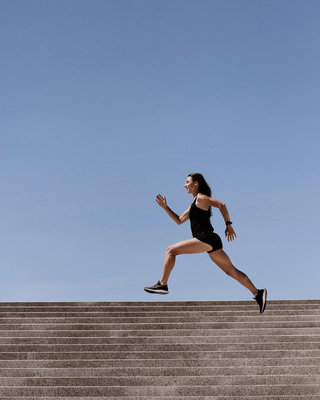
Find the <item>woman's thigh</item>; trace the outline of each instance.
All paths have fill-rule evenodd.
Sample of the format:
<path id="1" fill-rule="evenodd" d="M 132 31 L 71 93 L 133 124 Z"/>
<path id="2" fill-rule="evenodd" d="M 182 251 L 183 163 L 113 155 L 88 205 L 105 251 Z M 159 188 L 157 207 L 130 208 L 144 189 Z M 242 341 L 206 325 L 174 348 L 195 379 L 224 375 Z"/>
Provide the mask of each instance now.
<path id="1" fill-rule="evenodd" d="M 188 239 L 177 243 L 168 247 L 168 251 L 174 255 L 187 254 L 203 253 L 209 251 L 213 248 L 211 246 L 195 238 L 191 238 L 193 239 Z"/>

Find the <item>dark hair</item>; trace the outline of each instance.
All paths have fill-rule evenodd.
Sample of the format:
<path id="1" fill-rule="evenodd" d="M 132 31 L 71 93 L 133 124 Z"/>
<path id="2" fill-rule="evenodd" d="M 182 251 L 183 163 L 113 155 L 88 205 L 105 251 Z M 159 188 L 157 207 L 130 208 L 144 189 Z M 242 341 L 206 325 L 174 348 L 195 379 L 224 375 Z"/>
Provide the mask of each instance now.
<path id="1" fill-rule="evenodd" d="M 197 181 L 199 183 L 199 187 L 198 192 L 200 193 L 208 196 L 211 197 L 211 190 L 209 186 L 205 180 L 202 174 L 198 173 L 189 173 L 191 174 L 187 175 L 191 177 L 193 181 Z"/>
<path id="2" fill-rule="evenodd" d="M 200 193 L 208 196 L 211 197 L 211 189 L 205 180 L 202 174 L 198 173 L 190 173 L 188 176 L 192 178 L 193 181 L 197 181 L 199 184 L 198 192 Z M 209 207 L 210 215 L 211 217 L 212 213 L 211 206 Z"/>

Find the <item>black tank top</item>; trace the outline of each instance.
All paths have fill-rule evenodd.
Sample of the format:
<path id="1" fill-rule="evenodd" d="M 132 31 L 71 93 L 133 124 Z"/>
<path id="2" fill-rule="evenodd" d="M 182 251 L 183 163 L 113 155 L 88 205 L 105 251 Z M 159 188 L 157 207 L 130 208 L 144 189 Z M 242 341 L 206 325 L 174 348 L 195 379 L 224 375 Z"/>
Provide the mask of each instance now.
<path id="1" fill-rule="evenodd" d="M 206 211 L 201 209 L 196 206 L 196 196 L 191 206 L 189 212 L 189 216 L 192 234 L 194 238 L 203 238 L 214 230 L 210 222 L 210 218 L 211 214 L 210 209 Z"/>

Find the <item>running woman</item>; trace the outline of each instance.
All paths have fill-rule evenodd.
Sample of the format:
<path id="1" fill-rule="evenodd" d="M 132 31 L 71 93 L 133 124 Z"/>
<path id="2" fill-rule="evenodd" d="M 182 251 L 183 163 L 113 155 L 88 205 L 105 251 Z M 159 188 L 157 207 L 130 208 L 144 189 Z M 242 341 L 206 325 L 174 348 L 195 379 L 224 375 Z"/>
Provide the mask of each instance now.
<path id="1" fill-rule="evenodd" d="M 228 211 L 225 204 L 211 197 L 211 190 L 204 178 L 200 173 L 190 173 L 184 186 L 189 194 L 193 195 L 194 199 L 189 208 L 180 216 L 175 213 L 168 207 L 166 198 L 158 194 L 156 200 L 159 206 L 163 208 L 172 219 L 179 225 L 190 219 L 191 229 L 193 238 L 179 242 L 167 248 L 163 268 L 162 278 L 153 286 L 143 288 L 148 293 L 169 294 L 167 283 L 171 272 L 174 267 L 176 256 L 182 254 L 191 254 L 207 252 L 212 260 L 228 275 L 235 279 L 252 293 L 260 308 L 260 313 L 263 313 L 266 307 L 267 295 L 267 289 L 257 289 L 253 284 L 246 274 L 235 268 L 227 255 L 223 250 L 222 242 L 219 236 L 215 233 L 210 221 L 211 214 L 211 207 L 219 208 L 226 224 L 225 236 L 228 241 L 233 241 L 236 237 Z"/>

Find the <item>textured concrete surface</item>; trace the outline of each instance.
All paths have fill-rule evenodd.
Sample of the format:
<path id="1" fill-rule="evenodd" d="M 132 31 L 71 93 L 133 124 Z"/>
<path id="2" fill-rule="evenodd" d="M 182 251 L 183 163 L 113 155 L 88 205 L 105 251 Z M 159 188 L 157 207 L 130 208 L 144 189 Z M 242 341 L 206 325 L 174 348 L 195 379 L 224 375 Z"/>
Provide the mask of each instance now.
<path id="1" fill-rule="evenodd" d="M 255 301 L 237 302 L 175 302 L 157 301 L 153 302 L 39 303 L 0 303 L 0 399 L 20 400 L 25 399 L 65 400 L 70 398 L 81 400 L 106 399 L 159 400 L 206 399 L 228 400 L 232 399 L 301 400 L 320 400 L 320 300 L 269 301 L 265 313 L 260 315 Z"/>

